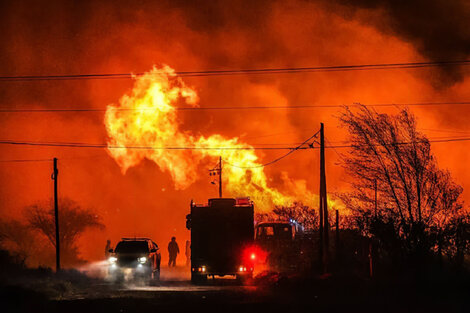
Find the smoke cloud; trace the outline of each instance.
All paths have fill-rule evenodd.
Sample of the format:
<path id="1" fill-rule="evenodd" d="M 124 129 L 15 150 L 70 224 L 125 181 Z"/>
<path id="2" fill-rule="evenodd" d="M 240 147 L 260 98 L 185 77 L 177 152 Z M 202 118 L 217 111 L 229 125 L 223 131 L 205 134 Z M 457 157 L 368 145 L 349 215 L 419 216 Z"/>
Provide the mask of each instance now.
<path id="1" fill-rule="evenodd" d="M 438 61 L 461 60 L 469 59 L 470 51 L 470 31 L 468 24 L 470 17 L 470 2 L 461 0 L 427 0 L 405 1 L 383 0 L 361 0 L 357 1 L 337 0 L 336 2 L 353 11 L 363 9 L 378 12 L 380 17 L 371 19 L 362 18 L 363 23 L 368 21 L 382 31 L 398 36 L 405 41 L 411 42 L 420 54 L 431 60 Z M 445 75 L 440 79 L 445 79 L 447 84 L 464 79 L 464 74 L 461 68 L 455 67 L 446 67 L 442 69 Z"/>
<path id="2" fill-rule="evenodd" d="M 152 67 L 167 64 L 177 71 L 192 70 L 295 67 L 323 65 L 360 64 L 466 59 L 469 55 L 469 4 L 464 1 L 302 1 L 65 1 L 0 1 L 0 75 L 31 75 L 148 72 Z M 160 245 L 165 263 L 167 242 L 174 234 L 181 246 L 190 234 L 184 227 L 191 199 L 201 203 L 218 194 L 207 172 L 217 164 L 217 157 L 197 166 L 190 187 L 177 191 L 170 175 L 153 162 L 145 159 L 122 174 L 120 166 L 102 149 L 45 148 L 0 145 L 2 159 L 40 159 L 57 157 L 59 161 L 59 195 L 71 198 L 101 215 L 107 231 L 87 234 L 80 241 L 83 257 L 92 260 L 103 259 L 106 239 L 111 239 L 114 245 L 122 236 L 149 236 Z M 470 75 L 463 68 L 344 72 L 185 78 L 185 83 L 197 91 L 200 107 L 280 105 L 293 105 L 449 101 L 470 100 Z M 237 138 L 250 145 L 293 146 L 318 131 L 320 121 L 325 123 L 328 142 L 339 143 L 348 135 L 337 127 L 337 109 L 306 110 L 257 110 L 178 112 L 177 122 L 181 130 L 206 138 L 216 134 L 229 138 Z M 1 108 L 94 108 L 103 110 L 131 91 L 135 81 L 125 79 L 27 82 L 0 82 Z M 105 143 L 109 140 L 104 123 L 104 111 L 95 113 L 0 114 L 1 139 L 39 141 Z M 47 162 L 0 164 L 0 212 L 6 216 L 22 218 L 22 207 L 52 196 L 51 163 Z M 318 150 L 302 150 L 265 169 L 267 185 L 281 192 L 297 188 L 299 200 L 307 202 L 306 194 L 315 194 L 318 189 Z M 469 133 L 467 106 L 411 108 L 418 117 L 418 124 L 431 138 Z M 464 188 L 470 188 L 470 174 L 466 167 L 467 147 L 463 145 L 436 144 L 433 148 L 441 166 L 448 168 Z M 348 182 L 337 162 L 339 158 L 334 150 L 327 149 L 328 190 L 334 192 L 346 188 Z M 279 157 L 284 151 L 256 151 L 257 159 L 263 163 Z M 395 112 L 392 108 L 380 108 L 380 112 Z"/>

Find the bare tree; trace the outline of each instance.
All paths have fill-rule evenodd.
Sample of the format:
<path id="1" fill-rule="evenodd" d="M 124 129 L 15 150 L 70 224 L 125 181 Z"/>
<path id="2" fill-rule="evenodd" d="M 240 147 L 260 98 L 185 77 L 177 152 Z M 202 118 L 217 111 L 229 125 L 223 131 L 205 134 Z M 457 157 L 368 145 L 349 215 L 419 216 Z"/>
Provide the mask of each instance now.
<path id="1" fill-rule="evenodd" d="M 402 110 L 396 115 L 380 114 L 362 105 L 355 113 L 347 107 L 339 118 L 342 124 L 350 133 L 351 148 L 348 154 L 343 157 L 343 165 L 346 171 L 352 178 L 352 191 L 340 194 L 340 199 L 355 215 L 358 225 L 363 231 L 387 238 L 394 235 L 399 245 L 411 253 L 421 250 L 429 250 L 439 243 L 432 240 L 430 235 L 434 230 L 441 235 L 452 220 L 463 209 L 459 197 L 463 189 L 453 181 L 449 172 L 438 168 L 435 158 L 432 154 L 429 140 L 421 133 L 417 131 L 415 117 L 406 109 Z M 377 209 L 375 205 L 375 185 L 378 193 Z"/>
<path id="2" fill-rule="evenodd" d="M 79 261 L 78 256 L 77 240 L 85 230 L 93 228 L 103 229 L 104 225 L 100 221 L 99 216 L 90 210 L 82 208 L 79 204 L 72 200 L 66 198 L 59 201 L 59 235 L 61 247 L 61 253 L 64 257 L 64 261 L 71 263 Z M 36 203 L 26 208 L 25 211 L 29 226 L 43 234 L 50 242 L 55 247 L 55 226 L 54 211 L 51 199 L 49 202 L 42 202 Z"/>
<path id="3" fill-rule="evenodd" d="M 30 257 L 34 248 L 33 237 L 30 230 L 28 226 L 18 221 L 14 220 L 7 221 L 5 220 L 0 220 L 0 241 L 2 248 L 7 250 L 18 258 L 21 263 L 25 264 L 27 259 Z"/>
<path id="4" fill-rule="evenodd" d="M 2 249 L 8 250 L 11 255 L 14 256 L 19 263 L 29 266 L 43 266 L 52 262 L 52 256 L 51 258 L 52 249 L 46 245 L 49 244 L 37 237 L 33 229 L 32 229 L 26 224 L 14 219 L 7 220 L 3 218 L 0 222 L 0 245 Z"/>
<path id="5" fill-rule="evenodd" d="M 285 221 L 294 220 L 307 229 L 311 230 L 317 228 L 319 219 L 316 211 L 306 206 L 301 202 L 295 202 L 289 206 L 277 206 L 269 213 L 258 213 L 256 217 L 257 221 L 273 221 L 280 220 Z"/>

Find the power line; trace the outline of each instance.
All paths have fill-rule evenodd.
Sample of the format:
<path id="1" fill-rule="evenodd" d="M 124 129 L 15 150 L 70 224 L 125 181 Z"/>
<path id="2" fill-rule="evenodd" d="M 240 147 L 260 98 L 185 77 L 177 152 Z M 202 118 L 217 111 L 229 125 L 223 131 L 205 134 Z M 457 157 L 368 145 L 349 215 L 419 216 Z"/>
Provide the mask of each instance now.
<path id="1" fill-rule="evenodd" d="M 459 105 L 470 105 L 470 101 L 461 101 L 457 102 L 420 102 L 398 103 L 380 103 L 362 104 L 358 103 L 339 105 L 304 105 L 282 106 L 241 106 L 219 107 L 174 107 L 175 110 L 182 111 L 191 111 L 195 112 L 199 111 L 236 110 L 248 110 L 281 109 L 291 110 L 292 109 L 306 109 L 329 108 L 342 108 L 350 106 L 380 107 L 399 106 L 436 106 Z M 77 113 L 84 112 L 82 113 L 91 112 L 106 112 L 108 109 L 103 109 L 85 108 L 81 109 L 77 108 L 72 108 L 70 109 L 0 109 L 0 113 L 59 113 L 70 112 Z M 110 110 L 121 111 L 155 111 L 159 109 L 153 108 L 114 108 Z"/>
<path id="2" fill-rule="evenodd" d="M 232 164 L 224 160 L 224 162 L 230 166 L 237 168 L 246 169 L 252 169 L 264 167 L 268 166 L 277 162 L 286 157 L 300 148 L 319 133 L 317 132 L 302 143 L 298 147 L 292 148 L 292 150 L 282 156 L 275 159 L 269 162 L 260 165 L 254 166 L 241 166 Z M 343 160 L 344 160 L 343 156 L 335 148 L 351 148 L 355 145 L 333 145 L 329 144 L 328 146 L 325 146 L 325 148 L 331 149 Z M 428 140 L 428 142 L 437 143 L 441 142 L 464 141 L 470 141 L 470 138 L 454 138 L 444 139 Z M 417 142 L 400 142 L 391 144 L 390 145 L 398 144 L 399 145 L 404 145 L 416 143 Z M 311 143 L 308 148 L 311 149 L 318 149 L 318 147 L 314 147 Z M 328 142 L 326 138 L 324 139 Z M 420 142 L 423 143 L 425 142 Z M 366 146 L 368 145 L 363 145 Z"/>
<path id="3" fill-rule="evenodd" d="M 314 149 L 318 148 L 311 145 L 307 147 L 302 147 L 306 142 L 301 143 L 299 146 L 267 147 L 250 146 L 244 147 L 212 147 L 190 146 L 118 146 L 103 144 L 83 143 L 61 142 L 42 142 L 24 141 L 0 140 L 0 144 L 7 145 L 33 146 L 54 147 L 78 148 L 119 149 L 153 150 L 292 150 L 292 151 L 304 149 Z M 442 139 L 438 139 L 416 142 L 404 142 L 392 143 L 389 145 L 404 145 L 408 144 L 430 142 L 430 143 L 449 142 L 453 142 L 470 141 L 470 137 L 461 137 L 453 138 L 443 137 Z M 324 147 L 326 148 L 350 148 L 358 145 L 346 144 L 348 145 L 330 145 Z"/>
<path id="4" fill-rule="evenodd" d="M 36 162 L 49 162 L 53 160 L 54 159 L 12 159 L 8 160 L 0 160 L 0 163 L 19 163 Z"/>
<path id="5" fill-rule="evenodd" d="M 426 143 L 424 142 L 434 143 L 453 142 L 470 141 L 470 137 L 467 137 L 463 138 L 458 138 L 440 139 L 423 141 L 411 142 L 401 142 L 386 144 L 387 145 L 404 145 L 418 143 Z M 338 148 L 351 148 L 355 147 L 360 145 L 351 145 L 333 145 L 325 146 L 325 148 L 333 148 L 331 149 Z M 378 144 L 374 146 L 382 146 L 382 144 Z M 359 146 L 364 146 L 366 147 L 370 145 L 361 145 Z M 317 147 L 313 147 L 314 149 Z"/>
<path id="6" fill-rule="evenodd" d="M 340 159 L 344 161 L 344 157 L 336 150 L 335 146 L 331 145 L 331 143 L 327 138 L 325 135 L 325 140 L 331 148 L 337 155 Z"/>
<path id="7" fill-rule="evenodd" d="M 251 169 L 264 167 L 276 163 L 294 152 L 299 150 L 316 149 L 320 147 L 315 147 L 312 143 L 305 147 L 304 146 L 310 140 L 317 136 L 318 132 L 317 132 L 302 143 L 295 147 L 277 147 L 273 148 L 263 147 L 161 147 L 139 146 L 108 146 L 104 144 L 88 144 L 66 143 L 51 143 L 35 142 L 13 141 L 0 141 L 0 144 L 25 145 L 34 146 L 59 147 L 86 148 L 133 149 L 142 149 L 151 150 L 155 149 L 162 150 L 289 150 L 289 152 L 273 160 L 263 164 L 255 166 L 240 166 L 224 161 L 227 165 L 238 168 L 245 169 Z M 53 159 L 12 159 L 10 160 L 0 160 L 0 164 L 13 163 L 49 162 Z M 456 138 L 429 140 L 427 142 L 432 143 L 457 142 L 470 141 L 470 137 L 464 138 Z M 352 148 L 358 146 L 353 144 L 345 145 L 333 145 L 329 144 L 325 149 L 333 149 L 342 160 L 343 158 L 336 148 Z M 388 145 L 404 145 L 416 143 L 423 143 L 426 141 L 421 141 L 417 142 L 404 142 L 392 143 Z M 79 159 L 74 157 L 73 157 L 65 159 Z M 86 155 L 80 158 L 87 158 Z M 90 157 L 99 157 L 95 155 Z M 365 147 L 369 145 L 361 145 Z M 381 146 L 377 144 L 376 146 Z"/>
<path id="8" fill-rule="evenodd" d="M 237 75 L 279 74 L 314 72 L 352 71 L 365 70 L 400 69 L 435 67 L 462 66 L 470 65 L 470 60 L 457 60 L 453 61 L 417 62 L 391 63 L 348 65 L 322 66 L 304 67 L 269 68 L 251 69 L 219 70 L 191 71 L 178 71 L 174 74 L 183 77 L 226 76 Z M 0 76 L 0 82 L 13 82 L 36 81 L 59 80 L 74 80 L 107 79 L 129 79 L 147 74 L 143 72 L 133 74 L 131 73 L 98 73 L 54 75 L 29 75 L 7 76 Z M 155 74 L 166 73 L 162 71 L 156 71 Z"/>
<path id="9" fill-rule="evenodd" d="M 296 142 L 288 142 L 262 143 L 246 141 L 247 144 L 255 146 L 259 145 L 260 146 L 293 146 L 301 144 L 302 143 Z M 467 138 L 470 134 L 469 132 L 465 132 L 460 135 L 446 136 L 431 136 L 427 137 L 427 139 L 432 141 L 433 140 L 448 139 L 461 138 Z M 325 136 L 325 140 L 329 145 L 340 143 L 346 143 L 349 141 L 329 141 Z M 278 133 L 282 135 L 284 133 Z"/>
<path id="10" fill-rule="evenodd" d="M 80 143 L 56 142 L 43 142 L 21 141 L 4 140 L 0 140 L 0 144 L 9 145 L 32 146 L 57 147 L 79 148 L 120 149 L 152 150 L 291 150 L 295 148 L 291 147 L 258 147 L 254 146 L 246 147 L 212 147 L 190 146 L 165 146 L 161 147 L 149 146 L 116 146 L 104 144 Z"/>
<path id="11" fill-rule="evenodd" d="M 42 142 L 26 141 L 0 140 L 0 144 L 7 145 L 32 146 L 51 147 L 80 148 L 114 149 L 157 150 L 288 150 L 309 149 L 316 149 L 316 147 L 311 146 L 307 147 L 303 147 L 306 143 L 305 141 L 300 143 L 291 142 L 289 143 L 253 143 L 255 144 L 246 143 L 250 146 L 244 147 L 212 147 L 190 146 L 116 146 L 104 144 L 65 142 Z M 432 137 L 427 141 L 431 142 L 466 141 L 470 138 L 466 136 L 445 136 L 443 137 Z M 343 143 L 347 143 L 347 141 L 342 141 L 332 142 L 327 140 L 328 146 L 325 148 L 339 148 L 352 147 L 356 145 L 340 144 Z M 102 157 L 102 155 L 95 155 L 91 156 L 69 157 L 62 157 L 61 160 L 86 159 L 93 157 Z M 33 160 L 23 160 L 25 161 L 50 161 L 53 159 L 35 159 Z M 395 143 L 398 144 L 409 144 L 413 142 L 404 142 L 402 143 Z M 334 143 L 338 143 L 341 145 L 334 145 Z M 21 162 L 22 160 L 18 160 L 16 161 Z"/>
<path id="12" fill-rule="evenodd" d="M 434 132 L 447 133 L 454 133 L 470 135 L 470 131 L 456 130 L 437 129 L 421 128 L 419 128 L 419 130 L 430 131 Z"/>
<path id="13" fill-rule="evenodd" d="M 469 135 L 468 132 L 466 135 L 462 135 L 446 136 L 436 136 L 426 137 L 426 139 L 430 142 L 434 142 L 442 140 L 447 140 L 452 139 L 450 140 L 459 139 L 464 139 L 469 138 L 470 133 Z M 346 144 L 350 142 L 346 140 L 342 140 L 344 141 L 328 141 L 329 146 L 330 145 L 337 144 Z"/>
<path id="14" fill-rule="evenodd" d="M 309 128 L 300 128 L 302 129 L 298 129 L 295 131 L 281 132 L 266 134 L 255 136 L 249 136 L 245 137 L 244 135 L 240 136 L 240 139 L 245 140 L 245 141 L 249 139 L 254 139 L 270 137 L 278 136 L 282 135 L 293 134 L 304 133 L 308 131 L 309 132 L 312 130 Z"/>
<path id="15" fill-rule="evenodd" d="M 308 138 L 303 142 L 293 149 L 285 154 L 269 162 L 260 165 L 252 166 L 245 166 L 235 165 L 230 163 L 225 160 L 224 161 L 225 164 L 227 164 L 232 167 L 244 169 L 251 169 L 265 167 L 275 163 L 279 161 L 288 156 L 294 152 L 302 148 L 302 146 L 306 144 L 309 141 L 318 135 L 319 131 L 317 131 L 317 132 Z M 310 144 L 308 148 L 313 148 L 313 144 Z"/>
<path id="16" fill-rule="evenodd" d="M 24 163 L 45 162 L 49 162 L 53 161 L 53 157 L 48 159 L 16 159 L 0 160 L 0 164 L 3 163 Z M 76 160 L 85 159 L 98 158 L 109 157 L 105 154 L 100 154 L 102 155 L 89 155 L 83 156 L 65 157 L 59 158 L 62 160 L 60 161 L 67 160 Z"/>

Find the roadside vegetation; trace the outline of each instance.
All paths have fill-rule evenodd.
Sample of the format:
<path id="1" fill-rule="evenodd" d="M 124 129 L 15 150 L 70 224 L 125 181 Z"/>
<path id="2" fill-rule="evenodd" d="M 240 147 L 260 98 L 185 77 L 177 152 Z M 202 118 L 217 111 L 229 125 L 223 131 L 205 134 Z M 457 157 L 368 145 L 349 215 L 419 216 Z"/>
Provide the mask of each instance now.
<path id="1" fill-rule="evenodd" d="M 354 111 L 346 107 L 338 118 L 342 127 L 348 131 L 350 146 L 345 153 L 340 154 L 340 161 L 350 182 L 350 190 L 330 196 L 342 204 L 339 222 L 340 229 L 338 241 L 335 232 L 336 225 L 334 208 L 330 207 L 330 248 L 332 256 L 330 270 L 337 273 L 352 274 L 362 277 L 415 277 L 421 279 L 444 279 L 450 275 L 454 277 L 470 271 L 470 213 L 460 198 L 463 188 L 454 181 L 448 170 L 439 168 L 437 160 L 431 150 L 431 143 L 427 137 L 418 131 L 416 118 L 406 108 L 395 114 L 380 114 L 363 105 Z M 314 235 L 313 244 L 318 241 L 318 209 L 306 206 L 298 201 L 289 206 L 278 206 L 272 212 L 257 215 L 257 221 L 294 220 Z"/>
<path id="2" fill-rule="evenodd" d="M 35 203 L 23 209 L 23 216 L 25 216 L 25 220 L 5 219 L 0 219 L 0 247 L 6 250 L 22 264 L 32 267 L 52 267 L 55 263 L 55 224 L 53 204 L 52 200 Z M 81 207 L 78 203 L 68 198 L 60 199 L 59 218 L 61 253 L 61 258 L 62 264 L 66 267 L 71 267 L 80 265 L 86 262 L 80 256 L 77 240 L 85 231 L 92 229 L 104 230 L 104 225 L 102 224 L 98 215 L 90 209 Z"/>

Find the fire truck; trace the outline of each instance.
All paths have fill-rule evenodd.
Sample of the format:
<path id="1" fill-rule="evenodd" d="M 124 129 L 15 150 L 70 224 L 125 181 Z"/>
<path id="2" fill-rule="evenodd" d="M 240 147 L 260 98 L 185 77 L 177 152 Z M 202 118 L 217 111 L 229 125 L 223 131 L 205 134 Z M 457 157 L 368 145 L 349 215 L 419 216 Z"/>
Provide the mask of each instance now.
<path id="1" fill-rule="evenodd" d="M 247 198 L 216 198 L 208 200 L 207 204 L 196 204 L 191 201 L 190 212 L 187 216 L 186 226 L 191 232 L 191 281 L 197 283 L 206 281 L 208 277 L 232 275 L 242 282 L 252 277 L 254 268 L 254 262 L 256 258 L 252 249 L 254 236 L 254 204 Z"/>

